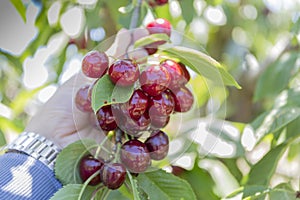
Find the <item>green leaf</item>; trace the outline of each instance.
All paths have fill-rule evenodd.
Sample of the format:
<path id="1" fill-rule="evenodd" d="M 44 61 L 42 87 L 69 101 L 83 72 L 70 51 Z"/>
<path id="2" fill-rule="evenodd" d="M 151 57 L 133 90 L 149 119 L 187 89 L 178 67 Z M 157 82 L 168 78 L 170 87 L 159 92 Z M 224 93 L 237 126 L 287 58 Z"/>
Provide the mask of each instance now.
<path id="1" fill-rule="evenodd" d="M 109 194 L 107 198 L 109 200 L 130 200 L 130 199 L 126 197 L 118 190 L 112 190 Z"/>
<path id="2" fill-rule="evenodd" d="M 300 142 L 295 142 L 297 143 L 292 144 L 289 146 L 288 159 L 290 161 L 294 160 L 298 155 L 299 157 L 300 147 Z"/>
<path id="3" fill-rule="evenodd" d="M 50 200 L 77 200 L 82 189 L 83 185 L 79 184 L 68 184 L 56 192 L 54 195 Z M 82 199 L 91 199 L 93 193 L 95 189 L 94 187 L 88 186 L 85 190 L 84 194 Z"/>
<path id="4" fill-rule="evenodd" d="M 248 185 L 260 185 L 267 186 L 269 183 L 271 178 L 274 173 L 277 166 L 277 164 L 279 160 L 285 151 L 288 145 L 284 143 L 280 145 L 271 150 L 259 161 L 252 167 L 249 174 L 249 178 L 247 184 Z"/>
<path id="5" fill-rule="evenodd" d="M 127 171 L 127 175 L 129 178 L 131 185 L 134 198 L 134 200 L 141 200 L 139 196 L 139 193 L 137 188 L 138 188 L 137 184 L 137 180 L 132 177 L 129 171 Z"/>
<path id="6" fill-rule="evenodd" d="M 182 12 L 182 16 L 188 25 L 189 24 L 192 22 L 194 16 L 195 10 L 193 4 L 194 6 L 194 0 L 186 0 L 182 1 L 179 1 L 181 8 Z"/>
<path id="7" fill-rule="evenodd" d="M 162 170 L 157 170 L 157 171 L 146 173 L 140 174 L 137 178 L 139 187 L 140 186 L 148 195 L 150 200 L 151 199 L 177 200 L 179 199 L 182 200 L 196 200 L 196 197 L 191 187 L 188 182 L 173 175 L 169 173 L 167 173 Z"/>
<path id="8" fill-rule="evenodd" d="M 275 108 L 262 114 L 251 123 L 252 128 L 255 130 L 256 137 L 260 139 L 264 137 L 266 134 L 275 132 L 286 126 L 288 124 L 296 119 L 300 116 L 300 108 L 294 107 L 283 107 L 281 108 Z"/>
<path id="9" fill-rule="evenodd" d="M 153 43 L 159 41 L 165 41 L 169 42 L 170 40 L 168 36 L 169 35 L 167 35 L 163 33 L 158 33 L 160 34 L 152 34 L 142 38 L 136 41 L 134 45 L 134 48 L 142 47 Z"/>
<path id="10" fill-rule="evenodd" d="M 124 87 L 120 87 L 113 84 L 110 79 L 108 75 L 104 75 L 101 79 L 98 80 L 93 89 L 92 94 L 92 107 L 95 112 L 97 112 L 102 106 L 114 103 L 122 103 L 128 101 L 132 95 L 134 90 L 134 86 Z"/>
<path id="11" fill-rule="evenodd" d="M 215 83 L 219 85 L 226 85 L 235 86 L 235 87 L 240 89 L 241 88 L 231 75 L 227 72 L 223 66 L 211 57 L 199 51 L 185 47 L 177 46 L 175 46 L 170 48 L 166 48 L 164 51 L 170 54 L 179 59 L 186 65 L 191 69 L 202 76 L 207 78 L 211 80 Z"/>
<path id="12" fill-rule="evenodd" d="M 56 177 L 60 180 L 63 185 L 71 184 L 75 184 L 82 183 L 82 181 L 79 175 L 78 165 L 80 160 L 84 155 L 88 154 L 88 152 L 92 146 L 96 145 L 95 141 L 89 140 L 80 140 L 69 145 L 61 151 L 57 157 L 56 163 L 55 166 L 55 173 Z"/>
<path id="13" fill-rule="evenodd" d="M 277 185 L 275 188 L 270 191 L 269 196 L 271 200 L 284 200 L 282 199 L 291 200 L 296 200 L 296 193 L 288 183 L 284 183 Z"/>
<path id="14" fill-rule="evenodd" d="M 300 136 L 300 117 L 298 117 L 298 118 L 289 124 L 287 126 L 286 139 L 290 139 L 292 140 Z"/>
<path id="15" fill-rule="evenodd" d="M 26 8 L 22 1 L 23 0 L 10 0 L 11 2 L 14 6 L 22 18 L 25 23 L 26 23 Z"/>
<path id="16" fill-rule="evenodd" d="M 197 162 L 195 162 L 194 168 L 190 171 L 186 171 L 182 174 L 179 176 L 187 181 L 188 181 L 196 195 L 197 199 L 203 199 L 216 200 L 221 198 L 217 197 L 213 191 L 213 189 L 215 186 L 215 184 L 212 178 L 209 173 L 202 169 L 197 166 Z"/>
<path id="17" fill-rule="evenodd" d="M 6 139 L 4 134 L 0 129 L 0 147 L 6 145 Z"/>
<path id="18" fill-rule="evenodd" d="M 266 191 L 268 191 L 268 187 L 261 185 L 251 185 L 249 186 L 241 187 L 234 191 L 234 192 L 227 196 L 227 198 L 231 198 L 236 196 L 241 193 L 243 193 L 243 199 L 247 197 L 252 197 L 256 196 L 256 197 L 261 195 L 265 196 Z"/>
<path id="19" fill-rule="evenodd" d="M 298 51 L 297 53 L 293 53 L 286 55 L 288 56 L 283 56 L 278 60 L 267 68 L 260 76 L 256 85 L 256 87 L 254 96 L 254 100 L 256 101 L 266 97 L 273 97 L 277 95 L 288 86 L 291 77 L 293 73 L 292 72 L 296 66 L 295 64 L 297 60 L 298 56 Z"/>

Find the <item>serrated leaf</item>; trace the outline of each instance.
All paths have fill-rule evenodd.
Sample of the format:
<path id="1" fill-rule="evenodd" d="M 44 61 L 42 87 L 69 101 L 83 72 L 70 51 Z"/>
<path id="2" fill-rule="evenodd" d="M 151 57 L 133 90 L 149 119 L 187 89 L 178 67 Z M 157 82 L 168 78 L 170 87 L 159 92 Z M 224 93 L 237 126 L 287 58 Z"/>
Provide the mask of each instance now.
<path id="1" fill-rule="evenodd" d="M 137 188 L 138 188 L 137 184 L 137 180 L 135 179 L 133 179 L 133 178 L 129 171 L 127 171 L 127 175 L 129 178 L 131 185 L 134 198 L 134 200 L 141 200 L 139 193 Z"/>
<path id="2" fill-rule="evenodd" d="M 157 171 L 146 173 L 140 174 L 137 178 L 139 187 L 140 186 L 148 195 L 150 200 L 151 199 L 177 200 L 179 199 L 182 200 L 196 200 L 196 197 L 191 187 L 188 182 L 162 170 L 157 170 Z"/>
<path id="3" fill-rule="evenodd" d="M 271 150 L 259 161 L 252 167 L 249 174 L 249 178 L 247 184 L 248 185 L 260 185 L 267 186 L 269 183 L 271 178 L 274 173 L 277 166 L 279 160 L 285 151 L 288 145 L 284 143 L 280 145 Z"/>
<path id="4" fill-rule="evenodd" d="M 11 2 L 14 6 L 22 18 L 25 23 L 26 23 L 26 8 L 22 1 L 23 0 L 10 0 Z"/>
<path id="5" fill-rule="evenodd" d="M 241 88 L 240 86 L 234 79 L 225 69 L 223 66 L 211 57 L 199 51 L 190 48 L 178 46 L 175 46 L 170 48 L 166 48 L 164 51 L 170 54 L 179 59 L 186 65 L 191 69 L 202 76 L 211 80 L 216 84 L 221 85 L 227 85 L 234 86 L 239 89 Z"/>
<path id="6" fill-rule="evenodd" d="M 292 72 L 296 66 L 295 64 L 297 60 L 298 56 L 298 53 L 291 53 L 287 57 L 283 56 L 274 63 L 271 65 L 260 75 L 256 85 L 256 87 L 254 95 L 254 101 L 256 101 L 262 99 L 266 97 L 271 97 L 271 98 L 277 95 L 288 86 L 291 77 L 293 73 Z"/>
<path id="7" fill-rule="evenodd" d="M 109 75 L 105 75 L 100 79 L 98 80 L 93 89 L 92 94 L 92 107 L 95 112 L 97 112 L 102 106 L 114 103 L 122 103 L 128 101 L 132 95 L 134 90 L 134 86 L 133 85 L 128 87 L 121 87 L 114 85 L 111 81 L 109 77 Z"/>
<path id="8" fill-rule="evenodd" d="M 81 190 L 83 186 L 82 184 L 68 184 L 56 192 L 54 195 L 50 200 L 76 200 L 79 198 Z M 93 187 L 87 186 L 82 197 L 84 197 L 81 199 L 91 199 L 92 193 L 94 192 L 95 188 Z"/>
<path id="9" fill-rule="evenodd" d="M 168 36 L 168 35 L 161 33 L 157 33 L 159 34 L 153 34 L 146 36 L 142 38 L 141 38 L 134 43 L 134 48 L 142 47 L 153 43 L 156 42 L 161 41 L 165 41 L 169 42 L 170 40 Z"/>
<path id="10" fill-rule="evenodd" d="M 71 184 L 75 184 L 82 183 L 82 181 L 79 175 L 78 165 L 80 160 L 82 156 L 88 153 L 88 147 L 90 147 L 94 145 L 96 145 L 95 141 L 89 140 L 80 140 L 69 145 L 61 151 L 57 157 L 56 163 L 55 166 L 55 174 L 56 176 L 60 181 L 63 185 Z"/>

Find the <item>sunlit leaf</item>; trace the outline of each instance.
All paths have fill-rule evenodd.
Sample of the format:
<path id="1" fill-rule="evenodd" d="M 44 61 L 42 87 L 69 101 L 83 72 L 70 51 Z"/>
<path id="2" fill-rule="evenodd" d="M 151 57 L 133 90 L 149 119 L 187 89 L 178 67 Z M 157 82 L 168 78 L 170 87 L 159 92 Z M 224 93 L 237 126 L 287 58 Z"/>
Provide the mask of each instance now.
<path id="1" fill-rule="evenodd" d="M 260 185 L 267 186 L 269 183 L 274 173 L 277 166 L 277 164 L 279 160 L 285 151 L 288 145 L 284 143 L 272 149 L 259 161 L 252 167 L 249 174 L 249 178 L 247 184 L 248 185 Z"/>
<path id="2" fill-rule="evenodd" d="M 221 85 L 227 85 L 234 86 L 237 88 L 241 88 L 231 75 L 227 72 L 223 66 L 211 57 L 199 51 L 190 48 L 179 46 L 175 46 L 170 48 L 166 48 L 164 51 L 176 57 L 195 72 L 202 76 L 211 80 L 216 84 Z"/>
<path id="3" fill-rule="evenodd" d="M 119 87 L 112 83 L 108 75 L 104 75 L 101 79 L 99 79 L 93 88 L 92 95 L 92 107 L 95 112 L 99 110 L 102 106 L 114 103 L 122 103 L 128 101 L 132 95 L 132 94 L 134 90 L 134 86 L 124 87 Z"/>
<path id="4" fill-rule="evenodd" d="M 182 13 L 182 17 L 183 17 L 187 24 L 191 23 L 193 19 L 195 11 L 194 6 L 193 7 L 194 0 L 182 0 L 184 1 L 179 1 L 181 8 Z"/>
<path id="5" fill-rule="evenodd" d="M 177 199 L 186 200 L 196 200 L 196 197 L 191 187 L 188 182 L 173 175 L 169 173 L 167 173 L 161 170 L 157 170 L 157 171 L 141 174 L 137 177 L 138 183 L 138 184 L 148 195 L 150 199 L 156 199 L 173 200 Z"/>
<path id="6" fill-rule="evenodd" d="M 14 6 L 22 18 L 25 23 L 26 21 L 26 8 L 22 1 L 23 0 L 10 0 L 10 1 Z"/>
<path id="7" fill-rule="evenodd" d="M 6 145 L 6 139 L 3 132 L 0 130 L 0 147 Z"/>
<path id="8" fill-rule="evenodd" d="M 152 34 L 142 38 L 136 41 L 134 45 L 135 48 L 142 47 L 153 43 L 159 41 L 168 41 L 170 40 L 168 36 L 168 35 L 160 33 L 161 34 Z"/>

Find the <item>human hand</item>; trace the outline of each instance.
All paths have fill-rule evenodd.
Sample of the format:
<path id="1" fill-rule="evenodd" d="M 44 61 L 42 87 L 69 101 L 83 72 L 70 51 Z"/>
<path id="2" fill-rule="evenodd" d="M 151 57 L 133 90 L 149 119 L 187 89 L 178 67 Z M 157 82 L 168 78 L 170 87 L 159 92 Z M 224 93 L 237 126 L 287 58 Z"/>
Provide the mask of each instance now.
<path id="1" fill-rule="evenodd" d="M 92 82 L 92 80 L 86 77 L 80 72 L 60 86 L 54 95 L 48 100 L 34 117 L 30 121 L 24 131 L 31 131 L 39 134 L 54 142 L 58 147 L 63 148 L 69 144 L 83 138 L 90 138 L 100 142 L 104 136 L 100 130 L 93 127 L 90 118 L 91 113 L 84 113 L 77 109 L 74 103 L 74 95 L 79 88 Z M 136 29 L 132 31 L 123 29 L 118 32 L 114 43 L 106 52 L 107 55 L 117 58 L 122 58 L 127 53 L 128 49 L 130 50 L 134 41 L 149 34 L 146 29 Z M 142 49 L 129 52 L 129 58 L 136 59 L 146 58 L 148 55 L 146 51 Z"/>

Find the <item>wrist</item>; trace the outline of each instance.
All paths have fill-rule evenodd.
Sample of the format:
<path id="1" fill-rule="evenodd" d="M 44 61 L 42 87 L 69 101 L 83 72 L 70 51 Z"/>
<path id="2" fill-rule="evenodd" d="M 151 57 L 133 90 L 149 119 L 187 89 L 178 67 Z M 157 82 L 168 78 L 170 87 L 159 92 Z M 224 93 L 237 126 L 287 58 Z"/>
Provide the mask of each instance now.
<path id="1" fill-rule="evenodd" d="M 32 132 L 23 132 L 14 141 L 6 146 L 6 150 L 10 152 L 14 152 L 15 151 L 24 153 L 40 161 L 52 170 L 53 170 L 56 159 L 56 157 L 60 151 L 60 149 L 51 141 L 45 138 L 45 137 Z"/>

